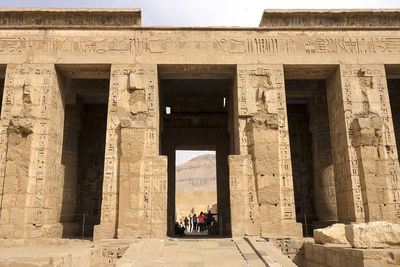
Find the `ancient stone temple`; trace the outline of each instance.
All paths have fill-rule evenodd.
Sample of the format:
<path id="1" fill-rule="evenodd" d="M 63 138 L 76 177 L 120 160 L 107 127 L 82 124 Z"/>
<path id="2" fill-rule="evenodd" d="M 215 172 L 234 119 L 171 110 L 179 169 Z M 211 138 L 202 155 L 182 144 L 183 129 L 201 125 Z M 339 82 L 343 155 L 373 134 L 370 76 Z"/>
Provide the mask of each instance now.
<path id="1" fill-rule="evenodd" d="M 137 9 L 0 9 L 0 92 L 1 100 L 0 141 L 0 238 L 34 238 L 91 236 L 95 239 L 173 236 L 175 219 L 175 150 L 216 150 L 219 236 L 309 236 L 313 229 L 339 223 L 382 221 L 400 223 L 400 174 L 397 145 L 400 141 L 400 10 L 313 11 L 295 10 L 264 11 L 259 28 L 228 27 L 150 27 L 141 25 L 141 11 Z"/>

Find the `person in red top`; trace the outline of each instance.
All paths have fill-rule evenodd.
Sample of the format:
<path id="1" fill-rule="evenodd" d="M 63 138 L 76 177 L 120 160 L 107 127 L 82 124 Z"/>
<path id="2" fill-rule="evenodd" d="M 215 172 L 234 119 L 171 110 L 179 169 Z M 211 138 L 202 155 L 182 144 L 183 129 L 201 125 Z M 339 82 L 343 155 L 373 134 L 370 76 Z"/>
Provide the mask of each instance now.
<path id="1" fill-rule="evenodd" d="M 205 216 L 203 212 L 201 212 L 199 216 L 200 232 L 203 232 L 204 230 L 204 226 Z"/>

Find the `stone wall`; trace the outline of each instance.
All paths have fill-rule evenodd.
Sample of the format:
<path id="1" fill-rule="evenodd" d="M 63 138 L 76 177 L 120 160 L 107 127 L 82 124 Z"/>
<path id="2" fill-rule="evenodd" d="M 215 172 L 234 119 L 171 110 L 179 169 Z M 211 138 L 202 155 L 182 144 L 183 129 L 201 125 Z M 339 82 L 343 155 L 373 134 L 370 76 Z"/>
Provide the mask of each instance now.
<path id="1" fill-rule="evenodd" d="M 319 20 L 309 20 L 309 15 L 299 11 L 274 13 L 269 20 L 264 16 L 262 25 L 269 28 L 152 28 L 140 26 L 140 12 L 103 14 L 81 9 L 75 16 L 69 12 L 30 10 L 0 10 L 11 13 L 0 24 L 0 69 L 6 68 L 0 126 L 0 169 L 1 197 L 0 238 L 60 237 L 65 223 L 74 222 L 62 217 L 80 204 L 68 202 L 62 190 L 80 176 L 71 172 L 78 164 L 75 154 L 63 155 L 63 134 L 77 138 L 76 131 L 86 129 L 73 123 L 64 129 L 65 116 L 69 114 L 69 99 L 65 94 L 65 75 L 102 76 L 110 80 L 109 89 L 100 224 L 95 227 L 94 239 L 163 236 L 167 233 L 167 213 L 175 203 L 167 201 L 167 194 L 175 190 L 168 178 L 167 158 L 160 153 L 159 67 L 175 65 L 166 76 L 184 72 L 184 78 L 211 76 L 215 79 L 226 78 L 225 68 L 230 66 L 234 71 L 234 86 L 228 104 L 233 106 L 228 119 L 229 126 L 215 130 L 216 135 L 208 134 L 208 145 L 220 145 L 218 191 L 218 208 L 227 222 L 225 232 L 234 235 L 301 235 L 301 228 L 296 219 L 291 153 L 286 105 L 285 78 L 326 80 L 327 103 L 312 100 L 309 109 L 321 117 L 310 115 L 309 128 L 312 138 L 313 169 L 315 196 L 324 200 L 324 205 L 315 205 L 317 215 L 328 220 L 336 220 L 335 207 L 337 202 L 337 221 L 346 223 L 382 220 L 398 222 L 400 214 L 399 167 L 396 141 L 397 121 L 393 122 L 386 78 L 398 72 L 400 45 L 398 11 L 349 13 L 343 12 L 317 12 Z M 91 213 L 99 209 L 99 199 L 92 199 Z M 178 134 L 183 139 L 193 138 L 194 131 Z M 373 18 L 366 32 L 363 27 L 368 17 Z M 100 159 L 95 165 L 99 178 L 102 164 Z M 101 181 L 92 183 L 98 193 Z M 104 76 L 104 67 L 112 70 Z M 320 106 L 328 106 L 328 115 Z M 329 136 L 325 117 L 329 118 Z M 168 152 L 169 161 L 175 158 Z M 330 30 L 321 32 L 320 26 Z M 361 19 L 351 24 L 358 15 Z M 323 143 L 322 149 L 315 145 Z"/>

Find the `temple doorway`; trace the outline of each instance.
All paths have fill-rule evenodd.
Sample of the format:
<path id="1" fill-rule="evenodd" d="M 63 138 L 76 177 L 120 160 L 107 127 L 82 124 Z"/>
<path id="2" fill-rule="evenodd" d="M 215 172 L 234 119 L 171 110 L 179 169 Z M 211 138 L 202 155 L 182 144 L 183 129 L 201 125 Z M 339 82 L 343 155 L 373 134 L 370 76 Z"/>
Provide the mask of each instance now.
<path id="1" fill-rule="evenodd" d="M 64 95 L 64 121 L 62 158 L 61 162 L 63 167 L 63 193 L 60 217 L 60 222 L 63 226 L 63 237 L 80 237 L 85 238 L 93 236 L 94 225 L 100 224 L 105 148 L 109 87 L 109 66 L 102 66 L 88 65 L 82 66 L 65 65 L 57 67 Z"/>
<path id="2" fill-rule="evenodd" d="M 285 66 L 285 87 L 292 168 L 296 216 L 297 222 L 302 223 L 304 236 L 313 236 L 313 229 L 327 227 L 337 222 L 337 211 L 335 183 L 330 131 L 330 111 L 328 107 L 327 98 L 326 80 L 329 74 L 335 69 L 331 65 L 318 68 L 307 66 Z"/>
<path id="3" fill-rule="evenodd" d="M 168 236 L 176 236 L 175 227 L 177 210 L 176 185 L 176 151 L 183 150 L 211 150 L 215 152 L 217 204 L 218 216 L 218 228 L 216 232 L 218 236 L 231 236 L 230 215 L 230 200 L 228 155 L 233 153 L 233 92 L 235 72 L 235 67 L 230 65 L 161 65 L 158 67 L 159 81 L 160 109 L 160 142 L 162 155 L 168 156 Z"/>
<path id="4" fill-rule="evenodd" d="M 176 209 L 175 220 L 175 233 L 180 232 L 187 236 L 195 236 L 218 235 L 218 212 L 217 195 L 216 172 L 216 154 L 214 150 L 176 150 L 176 171 L 175 175 L 176 179 L 175 184 L 176 191 L 175 196 Z"/>

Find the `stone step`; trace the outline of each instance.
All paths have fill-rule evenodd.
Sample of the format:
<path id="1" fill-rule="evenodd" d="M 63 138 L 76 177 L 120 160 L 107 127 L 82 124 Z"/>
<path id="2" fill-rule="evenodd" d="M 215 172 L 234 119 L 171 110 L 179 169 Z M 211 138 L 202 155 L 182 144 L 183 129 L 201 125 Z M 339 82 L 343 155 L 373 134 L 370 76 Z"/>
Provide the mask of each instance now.
<path id="1" fill-rule="evenodd" d="M 236 238 L 238 239 L 233 239 L 233 240 L 243 257 L 247 262 L 249 266 L 254 267 L 265 267 L 266 265 L 263 261 L 257 254 L 254 250 L 245 240 L 241 238 Z"/>
<path id="2" fill-rule="evenodd" d="M 117 260 L 115 267 L 122 267 L 145 266 L 149 265 L 158 266 L 163 266 L 164 262 L 160 259 L 164 248 L 164 244 L 165 240 L 155 239 L 150 238 L 146 239 L 136 240 L 131 243 L 129 247 L 121 258 Z"/>
<path id="3" fill-rule="evenodd" d="M 288 257 L 282 254 L 281 250 L 275 247 L 273 243 L 269 242 L 262 238 L 246 236 L 244 239 L 251 247 L 255 252 L 262 260 L 266 266 L 271 267 L 297 267 L 297 265 L 292 262 Z"/>
<path id="4" fill-rule="evenodd" d="M 205 238 L 201 239 L 190 239 L 186 238 L 178 239 L 169 239 L 146 238 L 134 240 L 136 243 L 131 244 L 122 257 L 117 262 L 116 267 L 147 266 L 200 267 L 206 267 L 213 266 L 217 267 L 228 266 L 233 267 L 264 266 L 266 265 L 252 265 L 248 263 L 242 255 L 234 241 L 228 238 L 218 239 Z"/>

